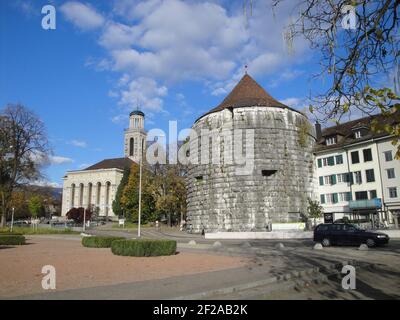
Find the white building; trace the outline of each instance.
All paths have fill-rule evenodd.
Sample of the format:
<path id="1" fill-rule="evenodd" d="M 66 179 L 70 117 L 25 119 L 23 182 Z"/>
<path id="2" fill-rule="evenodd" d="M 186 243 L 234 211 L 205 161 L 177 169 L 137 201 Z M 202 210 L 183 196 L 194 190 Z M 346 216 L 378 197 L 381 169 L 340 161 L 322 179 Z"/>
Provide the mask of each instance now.
<path id="1" fill-rule="evenodd" d="M 105 217 L 116 218 L 112 209 L 112 203 L 115 198 L 118 186 L 122 178 L 124 170 L 131 167 L 135 162 L 139 162 L 141 154 L 140 147 L 145 147 L 146 133 L 144 129 L 144 113 L 138 110 L 130 113 L 129 126 L 125 131 L 124 144 L 124 158 L 105 159 L 85 169 L 81 170 L 68 171 L 64 177 L 63 189 L 62 212 L 63 217 L 72 208 L 91 208 L 97 210 L 99 215 Z"/>
<path id="2" fill-rule="evenodd" d="M 395 219 L 400 213 L 400 160 L 393 159 L 398 147 L 391 144 L 392 138 L 384 133 L 375 133 L 370 130 L 371 119 L 375 118 L 379 121 L 385 121 L 381 114 L 348 122 L 332 127 L 327 128 L 322 131 L 317 127 L 319 134 L 318 144 L 315 149 L 315 169 L 318 185 L 319 200 L 324 209 L 324 213 L 332 213 L 335 220 L 346 216 L 351 220 L 369 222 L 376 213 L 380 222 L 396 223 Z"/>

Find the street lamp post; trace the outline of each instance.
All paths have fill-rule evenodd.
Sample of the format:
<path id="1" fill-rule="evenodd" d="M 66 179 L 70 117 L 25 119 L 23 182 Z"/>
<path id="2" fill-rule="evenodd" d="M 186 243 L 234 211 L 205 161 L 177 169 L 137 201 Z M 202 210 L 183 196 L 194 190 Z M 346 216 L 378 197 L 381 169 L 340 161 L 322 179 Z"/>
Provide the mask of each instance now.
<path id="1" fill-rule="evenodd" d="M 142 183 L 142 167 L 143 163 L 142 159 L 143 155 L 143 141 L 142 141 L 140 153 L 140 157 L 139 162 L 140 160 L 139 167 L 140 165 L 139 174 L 139 194 L 138 213 L 138 238 L 142 237 L 141 236 L 141 207 Z"/>
<path id="2" fill-rule="evenodd" d="M 85 231 L 86 221 L 86 209 L 84 209 L 83 225 L 83 231 Z"/>
<path id="3" fill-rule="evenodd" d="M 14 218 L 14 210 L 15 210 L 13 206 L 12 210 L 11 225 L 11 232 L 13 232 L 13 228 Z"/>

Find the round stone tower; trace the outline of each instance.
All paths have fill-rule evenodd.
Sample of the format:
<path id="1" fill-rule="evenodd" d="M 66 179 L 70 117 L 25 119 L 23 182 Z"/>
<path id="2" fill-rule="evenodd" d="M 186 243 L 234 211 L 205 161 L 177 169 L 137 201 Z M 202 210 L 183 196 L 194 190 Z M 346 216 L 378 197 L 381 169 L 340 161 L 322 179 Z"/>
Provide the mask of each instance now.
<path id="1" fill-rule="evenodd" d="M 298 222 L 302 213 L 307 212 L 307 197 L 311 196 L 313 191 L 313 155 L 312 151 L 315 141 L 315 134 L 306 116 L 272 98 L 256 81 L 246 74 L 221 104 L 196 120 L 192 128 L 196 134 L 192 133 L 189 144 L 190 152 L 190 163 L 187 179 L 187 217 L 196 232 L 239 231 L 266 231 L 269 223 L 284 222 Z"/>

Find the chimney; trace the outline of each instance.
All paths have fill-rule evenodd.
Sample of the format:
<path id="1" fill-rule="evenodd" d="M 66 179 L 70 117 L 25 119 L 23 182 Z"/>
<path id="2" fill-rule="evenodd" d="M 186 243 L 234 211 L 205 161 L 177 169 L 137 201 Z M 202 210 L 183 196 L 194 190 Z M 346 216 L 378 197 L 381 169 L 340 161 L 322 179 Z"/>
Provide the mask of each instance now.
<path id="1" fill-rule="evenodd" d="M 322 137 L 321 124 L 317 121 L 315 124 L 315 128 L 317 141 L 319 141 L 321 138 Z"/>

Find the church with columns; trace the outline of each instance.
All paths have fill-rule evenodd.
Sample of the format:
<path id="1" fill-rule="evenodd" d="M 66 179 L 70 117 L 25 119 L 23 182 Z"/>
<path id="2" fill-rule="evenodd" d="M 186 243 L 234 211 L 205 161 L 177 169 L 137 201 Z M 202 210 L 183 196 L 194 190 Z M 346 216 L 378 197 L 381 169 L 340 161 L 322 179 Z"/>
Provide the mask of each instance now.
<path id="1" fill-rule="evenodd" d="M 130 113 L 129 122 L 129 126 L 124 133 L 124 158 L 117 158 L 105 159 L 93 165 L 81 170 L 68 171 L 63 178 L 62 211 L 62 216 L 65 216 L 68 211 L 73 208 L 90 208 L 98 213 L 99 216 L 109 218 L 114 220 L 117 219 L 112 209 L 112 203 L 115 198 L 118 186 L 122 178 L 124 170 L 131 167 L 134 163 L 138 163 L 146 145 L 146 132 L 144 128 L 144 122 L 145 116 L 143 112 L 139 110 L 135 110 Z"/>

